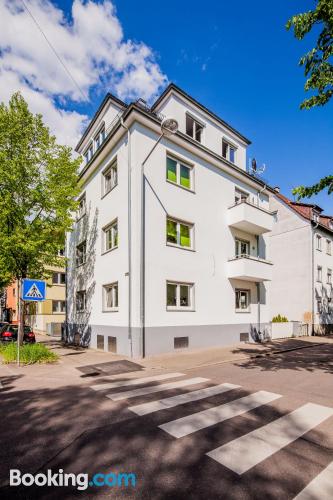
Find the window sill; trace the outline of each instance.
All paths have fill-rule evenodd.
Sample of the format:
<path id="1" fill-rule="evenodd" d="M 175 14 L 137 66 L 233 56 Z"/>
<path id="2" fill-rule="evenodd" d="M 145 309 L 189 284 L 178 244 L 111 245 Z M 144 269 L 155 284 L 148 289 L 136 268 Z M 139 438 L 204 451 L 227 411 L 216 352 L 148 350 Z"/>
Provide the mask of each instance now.
<path id="1" fill-rule="evenodd" d="M 108 191 L 104 193 L 101 197 L 101 199 L 103 199 L 109 194 L 118 186 L 118 181 L 117 184 L 116 184 Z"/>
<path id="2" fill-rule="evenodd" d="M 119 246 L 116 246 L 112 248 L 104 251 L 100 254 L 103 255 L 104 255 L 109 253 L 119 248 L 117 247 Z"/>
<path id="3" fill-rule="evenodd" d="M 186 247 L 175 244 L 169 243 L 167 241 L 166 246 L 179 249 L 188 251 L 193 252 L 195 252 L 195 249 L 194 248 Z"/>
<path id="4" fill-rule="evenodd" d="M 196 312 L 196 310 L 192 308 L 177 308 L 167 307 L 166 310 L 168 312 Z"/>
<path id="5" fill-rule="evenodd" d="M 59 286 L 64 287 L 67 285 L 64 283 L 52 283 L 52 286 Z"/>
<path id="6" fill-rule="evenodd" d="M 245 313 L 251 313 L 251 310 L 243 310 L 237 309 L 236 308 L 235 313 L 240 313 L 245 314 L 243 313 L 247 314 Z"/>
<path id="7" fill-rule="evenodd" d="M 194 190 L 190 188 L 186 188 L 186 187 L 179 184 L 168 179 L 166 179 L 166 181 L 167 183 L 180 188 L 187 192 L 194 194 L 195 194 L 195 192 Z"/>
<path id="8" fill-rule="evenodd" d="M 111 309 L 103 309 L 102 312 L 105 313 L 112 313 L 119 312 L 119 308 L 113 308 Z"/>

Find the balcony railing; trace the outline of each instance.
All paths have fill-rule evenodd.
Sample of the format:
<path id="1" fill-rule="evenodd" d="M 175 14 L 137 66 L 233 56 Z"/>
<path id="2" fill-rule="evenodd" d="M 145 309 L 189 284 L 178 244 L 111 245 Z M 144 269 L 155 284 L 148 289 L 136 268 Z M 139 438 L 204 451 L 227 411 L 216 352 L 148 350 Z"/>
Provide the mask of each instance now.
<path id="1" fill-rule="evenodd" d="M 240 201 L 231 206 L 228 210 L 227 217 L 228 225 L 230 226 L 251 234 L 262 234 L 270 231 L 273 229 L 274 213 L 258 205 L 247 200 L 240 200 Z"/>
<path id="2" fill-rule="evenodd" d="M 272 267 L 273 263 L 266 259 L 245 254 L 241 254 L 233 257 L 227 262 L 227 277 L 231 279 L 236 279 L 248 281 L 262 282 L 263 281 L 270 281 L 272 278 Z"/>

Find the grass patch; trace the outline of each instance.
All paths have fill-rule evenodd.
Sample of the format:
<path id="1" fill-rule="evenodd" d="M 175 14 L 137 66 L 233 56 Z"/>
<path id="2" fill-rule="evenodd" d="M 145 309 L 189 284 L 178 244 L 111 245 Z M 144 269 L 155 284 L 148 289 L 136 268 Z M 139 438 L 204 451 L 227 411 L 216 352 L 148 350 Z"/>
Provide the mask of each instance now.
<path id="1" fill-rule="evenodd" d="M 46 363 L 51 363 L 56 361 L 60 358 L 58 355 L 48 349 L 44 344 L 40 343 L 35 343 L 33 344 L 25 344 L 20 347 L 20 362 L 23 364 Z M 2 359 L 5 364 L 15 362 L 17 361 L 17 342 L 11 342 L 7 344 L 0 344 L 0 354 Z"/>

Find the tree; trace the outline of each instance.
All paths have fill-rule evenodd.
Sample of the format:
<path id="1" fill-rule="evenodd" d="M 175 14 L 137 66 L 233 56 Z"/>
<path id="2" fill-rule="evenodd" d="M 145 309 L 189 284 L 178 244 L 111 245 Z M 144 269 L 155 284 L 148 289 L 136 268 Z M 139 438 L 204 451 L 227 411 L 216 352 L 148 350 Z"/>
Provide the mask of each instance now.
<path id="1" fill-rule="evenodd" d="M 299 64 L 304 67 L 305 75 L 307 79 L 305 85 L 305 91 L 315 91 L 316 94 L 305 100 L 300 105 L 301 109 L 309 109 L 316 106 L 322 106 L 328 103 L 333 94 L 333 67 L 332 63 L 333 49 L 333 0 L 317 0 L 316 5 L 314 9 L 294 16 L 288 21 L 286 26 L 288 30 L 293 28 L 295 37 L 301 40 L 319 25 L 321 30 L 319 33 L 315 47 L 312 49 L 300 59 Z M 333 193 L 333 175 L 328 175 L 312 186 L 307 187 L 299 186 L 292 191 L 299 199 L 305 197 L 310 197 L 328 187 L 328 194 Z"/>
<path id="2" fill-rule="evenodd" d="M 59 251 L 64 245 L 65 233 L 72 228 L 72 215 L 76 209 L 77 183 L 77 175 L 80 159 L 73 159 L 71 148 L 57 144 L 55 138 L 43 123 L 41 115 L 34 115 L 29 111 L 28 106 L 19 92 L 12 96 L 8 105 L 0 104 L 0 286 L 9 283 L 15 279 L 19 280 L 26 277 L 44 278 L 48 275 L 45 266 L 60 265 L 64 262 L 58 255 Z M 18 337 L 22 343 L 23 329 Z"/>

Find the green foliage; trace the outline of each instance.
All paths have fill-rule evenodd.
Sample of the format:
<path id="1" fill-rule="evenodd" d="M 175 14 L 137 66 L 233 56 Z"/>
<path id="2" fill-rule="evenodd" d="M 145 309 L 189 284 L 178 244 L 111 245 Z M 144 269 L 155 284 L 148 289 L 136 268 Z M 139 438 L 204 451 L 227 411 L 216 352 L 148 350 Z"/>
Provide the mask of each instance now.
<path id="1" fill-rule="evenodd" d="M 313 90 L 318 93 L 303 101 L 301 105 L 301 109 L 308 109 L 317 106 L 325 105 L 331 98 L 333 94 L 333 67 L 332 63 L 333 49 L 333 0 L 317 0 L 316 5 L 314 9 L 294 16 L 288 21 L 286 26 L 288 30 L 293 28 L 295 37 L 301 41 L 313 28 L 316 28 L 319 24 L 321 28 L 317 39 L 316 46 L 312 49 L 300 59 L 299 64 L 304 67 L 304 71 L 307 78 L 305 85 L 305 91 Z"/>
<path id="2" fill-rule="evenodd" d="M 301 186 L 294 188 L 292 192 L 297 198 L 299 200 L 303 198 L 309 198 L 312 196 L 317 194 L 323 190 L 327 188 L 328 195 L 333 193 L 333 175 L 330 175 L 323 178 L 317 183 L 312 186 L 307 187 L 305 186 Z"/>
<path id="3" fill-rule="evenodd" d="M 23 364 L 46 363 L 50 363 L 55 362 L 59 359 L 58 355 L 48 349 L 44 344 L 40 343 L 36 343 L 34 344 L 25 344 L 20 347 L 20 360 Z M 0 355 L 2 356 L 4 364 L 11 363 L 17 361 L 17 342 L 11 342 L 7 344 L 0 344 Z"/>
<path id="4" fill-rule="evenodd" d="M 7 284 L 14 279 L 28 276 L 38 278 L 46 277 L 45 265 L 63 265 L 63 259 L 57 256 L 59 250 L 63 247 L 65 234 L 72 226 L 72 216 L 77 206 L 75 199 L 77 195 L 77 175 L 80 159 L 73 160 L 70 147 L 58 145 L 43 122 L 41 115 L 33 115 L 29 110 L 26 101 L 17 93 L 12 96 L 8 106 L 0 103 L 0 286 Z"/>
<path id="5" fill-rule="evenodd" d="M 272 323 L 277 323 L 288 322 L 288 320 L 285 316 L 281 316 L 279 313 L 278 315 L 272 318 Z"/>

